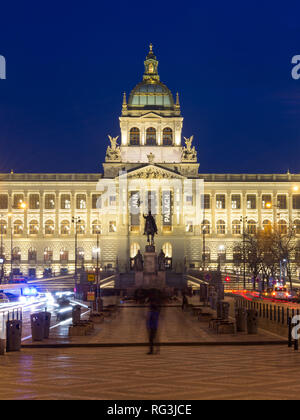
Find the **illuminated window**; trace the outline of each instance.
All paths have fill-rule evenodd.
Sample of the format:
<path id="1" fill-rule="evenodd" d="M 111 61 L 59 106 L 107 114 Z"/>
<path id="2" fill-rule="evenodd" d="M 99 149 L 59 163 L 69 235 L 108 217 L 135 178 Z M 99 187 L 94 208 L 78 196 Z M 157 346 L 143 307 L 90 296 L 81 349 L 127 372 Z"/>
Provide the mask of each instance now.
<path id="1" fill-rule="evenodd" d="M 14 194 L 13 197 L 13 203 L 12 207 L 15 209 L 21 209 L 21 205 L 24 201 L 24 195 L 22 194 Z"/>
<path id="2" fill-rule="evenodd" d="M 217 229 L 217 234 L 222 234 L 223 236 L 226 232 L 226 225 L 224 221 L 222 220 L 218 220 L 216 225 Z"/>
<path id="3" fill-rule="evenodd" d="M 173 144 L 173 132 L 171 128 L 167 128 L 163 129 L 163 145 L 166 146 L 172 146 Z"/>
<path id="4" fill-rule="evenodd" d="M 8 209 L 8 195 L 6 194 L 0 194 L 0 208 L 1 210 Z"/>
<path id="5" fill-rule="evenodd" d="M 102 205 L 101 194 L 93 194 L 92 197 L 92 209 L 101 209 L 102 207 Z"/>
<path id="6" fill-rule="evenodd" d="M 247 223 L 247 230 L 249 234 L 256 234 L 256 231 L 257 225 L 256 221 L 252 220 L 249 220 Z"/>
<path id="7" fill-rule="evenodd" d="M 51 248 L 47 247 L 46 247 L 44 251 L 44 261 L 47 265 L 47 263 L 51 263 L 53 260 L 53 252 Z"/>
<path id="8" fill-rule="evenodd" d="M 140 130 L 138 128 L 134 127 L 135 128 L 131 128 L 130 133 L 130 145 L 134 146 L 135 145 L 140 145 Z"/>
<path id="9" fill-rule="evenodd" d="M 31 247 L 30 249 L 29 247 L 28 254 L 28 261 L 31 262 L 36 262 L 37 258 L 37 252 L 36 248 Z"/>
<path id="10" fill-rule="evenodd" d="M 204 200 L 203 205 L 204 209 L 210 209 L 211 207 L 211 199 L 209 194 L 204 194 Z"/>
<path id="11" fill-rule="evenodd" d="M 40 198 L 39 194 L 30 194 L 29 197 L 29 209 L 31 209 L 36 210 L 40 208 Z"/>
<path id="12" fill-rule="evenodd" d="M 293 203 L 293 209 L 300 210 L 300 196 L 298 193 L 297 195 L 293 195 L 292 199 Z"/>
<path id="13" fill-rule="evenodd" d="M 2 235 L 6 235 L 7 233 L 7 222 L 4 220 L 0 220 L 0 232 Z"/>
<path id="14" fill-rule="evenodd" d="M 277 205 L 278 209 L 287 209 L 287 196 L 285 195 L 278 195 L 277 198 Z"/>
<path id="15" fill-rule="evenodd" d="M 267 194 L 263 194 L 265 195 L 262 195 L 262 209 L 268 209 L 272 208 L 272 195 Z"/>
<path id="16" fill-rule="evenodd" d="M 117 231 L 116 222 L 114 221 L 110 221 L 109 224 L 109 232 L 112 233 L 116 232 Z"/>
<path id="17" fill-rule="evenodd" d="M 51 210 L 55 209 L 55 195 L 53 194 L 46 194 L 45 197 L 45 209 L 47 210 Z"/>
<path id="18" fill-rule="evenodd" d="M 101 224 L 98 220 L 94 220 L 92 223 L 92 234 L 101 234 Z"/>
<path id="19" fill-rule="evenodd" d="M 14 249 L 13 247 L 12 254 L 12 262 L 15 264 L 17 264 L 21 262 L 21 251 L 19 247 L 15 247 Z"/>
<path id="20" fill-rule="evenodd" d="M 48 235 L 53 235 L 54 233 L 54 222 L 51 220 L 47 220 L 45 223 L 45 234 Z"/>
<path id="21" fill-rule="evenodd" d="M 294 220 L 294 225 L 295 233 L 299 235 L 300 233 L 300 221 L 299 219 L 295 219 L 297 220 Z"/>
<path id="22" fill-rule="evenodd" d="M 84 194 L 77 194 L 76 199 L 76 208 L 81 210 L 86 209 L 86 195 Z"/>
<path id="23" fill-rule="evenodd" d="M 83 220 L 79 220 L 77 223 L 77 234 L 85 234 L 85 222 Z"/>
<path id="24" fill-rule="evenodd" d="M 21 235 L 23 232 L 23 222 L 19 220 L 16 220 L 13 225 L 13 231 L 15 235 Z"/>
<path id="25" fill-rule="evenodd" d="M 236 195 L 232 195 L 231 200 L 232 205 L 232 209 L 241 209 L 241 198 L 240 194 L 234 194 Z"/>
<path id="26" fill-rule="evenodd" d="M 64 264 L 68 262 L 69 257 L 69 253 L 67 249 L 66 248 L 62 248 L 60 252 L 60 262 Z"/>
<path id="27" fill-rule="evenodd" d="M 241 233 L 241 224 L 240 220 L 233 220 L 232 223 L 232 234 L 235 235 L 240 235 Z"/>
<path id="28" fill-rule="evenodd" d="M 29 223 L 29 234 L 31 235 L 35 235 L 39 233 L 39 225 L 38 221 L 34 220 L 31 220 Z"/>
<path id="29" fill-rule="evenodd" d="M 247 209 L 256 209 L 256 195 L 247 195 Z"/>
<path id="30" fill-rule="evenodd" d="M 151 128 L 153 127 L 146 129 L 146 145 L 156 145 L 156 132 L 155 128 Z"/>
<path id="31" fill-rule="evenodd" d="M 204 235 L 209 235 L 211 233 L 210 228 L 210 222 L 208 220 L 204 220 L 202 223 L 202 233 L 206 234 Z"/>
<path id="32" fill-rule="evenodd" d="M 69 235 L 70 233 L 70 222 L 67 220 L 63 220 L 60 225 L 61 233 L 63 235 Z"/>
<path id="33" fill-rule="evenodd" d="M 226 207 L 226 201 L 225 201 L 226 199 L 224 194 L 217 194 L 216 197 L 216 209 L 225 209 Z"/>
<path id="34" fill-rule="evenodd" d="M 61 209 L 65 209 L 66 210 L 71 208 L 71 198 L 70 194 L 62 194 L 61 197 Z"/>

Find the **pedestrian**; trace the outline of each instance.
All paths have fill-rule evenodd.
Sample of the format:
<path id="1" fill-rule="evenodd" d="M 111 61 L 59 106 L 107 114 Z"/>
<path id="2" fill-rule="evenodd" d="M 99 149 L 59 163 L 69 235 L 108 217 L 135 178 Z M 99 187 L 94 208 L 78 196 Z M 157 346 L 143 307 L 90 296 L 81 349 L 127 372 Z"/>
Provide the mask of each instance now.
<path id="1" fill-rule="evenodd" d="M 187 304 L 188 304 L 188 300 L 185 294 L 183 294 L 182 299 L 182 311 L 184 311 Z"/>
<path id="2" fill-rule="evenodd" d="M 157 336 L 157 335 L 159 320 L 160 311 L 158 306 L 154 304 L 151 304 L 147 319 L 147 326 L 149 337 L 149 352 L 146 354 L 153 354 L 155 340 Z M 157 354 L 159 351 L 157 347 L 157 349 Z"/>

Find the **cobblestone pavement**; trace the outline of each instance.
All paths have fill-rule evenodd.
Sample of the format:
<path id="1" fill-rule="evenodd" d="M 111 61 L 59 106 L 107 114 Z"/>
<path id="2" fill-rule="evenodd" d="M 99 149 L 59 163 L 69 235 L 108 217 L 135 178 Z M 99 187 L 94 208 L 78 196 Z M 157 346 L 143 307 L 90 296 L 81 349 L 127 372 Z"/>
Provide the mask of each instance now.
<path id="1" fill-rule="evenodd" d="M 209 347 L 164 347 L 158 355 L 146 355 L 146 349 L 142 347 L 70 349 L 26 349 L 19 353 L 10 353 L 0 358 L 0 399 L 100 399 L 104 400 L 169 399 L 175 400 L 192 399 L 300 399 L 300 381 L 299 376 L 300 354 L 284 346 L 232 347 L 225 346 Z"/>

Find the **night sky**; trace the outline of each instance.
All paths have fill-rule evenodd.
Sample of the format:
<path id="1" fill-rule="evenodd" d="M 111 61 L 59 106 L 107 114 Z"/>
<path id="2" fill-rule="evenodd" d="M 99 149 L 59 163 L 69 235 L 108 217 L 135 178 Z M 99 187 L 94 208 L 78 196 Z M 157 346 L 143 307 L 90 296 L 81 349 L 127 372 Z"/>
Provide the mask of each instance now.
<path id="1" fill-rule="evenodd" d="M 143 63 L 151 41 L 158 59 L 161 81 L 167 85 L 174 95 L 179 91 L 182 112 L 184 119 L 183 136 L 194 135 L 200 164 L 200 172 L 239 173 L 269 173 L 300 172 L 300 80 L 292 80 L 292 56 L 300 54 L 300 4 L 295 1 L 284 2 L 266 1 L 223 1 L 103 2 L 87 0 L 79 3 L 68 2 L 2 2 L 0 10 L 0 54 L 7 59 L 7 80 L 0 80 L 0 172 L 8 172 L 12 169 L 16 172 L 100 172 L 109 141 L 107 135 L 118 136 L 123 91 L 129 92 L 142 78 L 144 67 Z"/>

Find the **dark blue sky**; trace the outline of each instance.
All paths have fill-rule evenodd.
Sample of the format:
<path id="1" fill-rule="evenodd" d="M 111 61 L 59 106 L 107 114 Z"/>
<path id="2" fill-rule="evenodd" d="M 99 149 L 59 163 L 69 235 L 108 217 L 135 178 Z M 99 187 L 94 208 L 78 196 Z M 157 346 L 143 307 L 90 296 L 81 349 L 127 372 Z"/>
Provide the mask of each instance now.
<path id="1" fill-rule="evenodd" d="M 142 79 L 143 63 L 150 42 L 154 43 L 154 51 L 159 61 L 159 75 L 174 94 L 179 90 L 184 122 L 183 135 L 188 136 L 194 134 L 202 172 L 244 172 L 263 173 L 300 172 L 300 80 L 296 81 L 291 78 L 291 58 L 300 53 L 300 4 L 295 1 L 284 2 L 264 1 L 221 1 L 105 2 L 87 1 L 79 3 L 68 2 L 3 2 L 0 11 L 0 53 L 7 59 L 7 80 L 0 80 L 0 173 L 12 170 L 16 172 L 101 172 L 109 135 L 118 135 L 123 91 L 129 92 Z"/>

